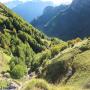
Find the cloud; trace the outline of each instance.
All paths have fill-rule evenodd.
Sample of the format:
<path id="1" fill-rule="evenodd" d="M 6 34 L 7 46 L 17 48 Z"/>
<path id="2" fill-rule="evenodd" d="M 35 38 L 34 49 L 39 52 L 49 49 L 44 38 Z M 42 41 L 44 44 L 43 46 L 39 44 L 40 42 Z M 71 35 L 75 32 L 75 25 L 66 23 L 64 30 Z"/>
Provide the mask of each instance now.
<path id="1" fill-rule="evenodd" d="M 57 5 L 62 4 L 69 4 L 73 1 L 71 0 L 42 0 L 45 1 L 51 1 L 55 4 Z"/>
<path id="2" fill-rule="evenodd" d="M 18 0 L 22 2 L 32 1 L 33 0 Z"/>
<path id="3" fill-rule="evenodd" d="M 5 3 L 12 1 L 13 0 L 0 0 L 0 2 Z"/>
<path id="4" fill-rule="evenodd" d="M 19 1 L 24 2 L 31 1 L 33 0 L 0 0 L 0 2 L 5 3 L 13 1 Z"/>
<path id="5" fill-rule="evenodd" d="M 72 0 L 41 0 L 44 1 L 52 1 L 55 5 L 64 4 L 68 4 L 72 2 Z M 6 3 L 12 1 L 16 1 L 14 0 L 0 0 L 0 2 Z M 23 2 L 32 1 L 36 1 L 34 0 L 16 0 L 19 1 Z M 35 0 L 38 1 L 40 0 Z"/>

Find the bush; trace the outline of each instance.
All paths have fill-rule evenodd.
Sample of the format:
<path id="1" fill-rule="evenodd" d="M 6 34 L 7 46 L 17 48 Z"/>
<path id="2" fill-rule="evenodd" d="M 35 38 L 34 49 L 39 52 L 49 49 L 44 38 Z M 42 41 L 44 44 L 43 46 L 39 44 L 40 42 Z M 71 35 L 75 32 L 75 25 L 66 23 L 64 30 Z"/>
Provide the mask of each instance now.
<path id="1" fill-rule="evenodd" d="M 51 49 L 52 57 L 53 57 L 59 53 L 59 48 L 57 47 L 55 47 Z"/>
<path id="2" fill-rule="evenodd" d="M 90 49 L 90 47 L 88 45 L 84 45 L 80 47 L 80 49 L 82 52 Z"/>
<path id="3" fill-rule="evenodd" d="M 58 53 L 66 48 L 67 48 L 67 43 L 60 43 L 62 44 L 55 45 L 55 46 L 51 48 L 51 52 L 52 56 L 53 57 L 58 54 Z"/>
<path id="4" fill-rule="evenodd" d="M 66 73 L 67 69 L 67 66 L 65 61 L 57 61 L 59 62 L 52 63 L 47 66 L 47 68 L 43 69 L 44 73 L 43 71 L 43 77 L 45 78 L 50 82 L 54 83 L 60 81 Z"/>
<path id="5" fill-rule="evenodd" d="M 21 78 L 26 74 L 27 74 L 27 67 L 24 65 L 18 65 L 20 64 L 17 65 L 13 68 L 11 72 L 11 76 L 16 79 L 20 79 Z"/>
<path id="6" fill-rule="evenodd" d="M 68 43 L 68 46 L 73 46 L 79 42 L 83 41 L 79 38 L 77 38 L 73 40 L 70 40 L 66 43 Z"/>
<path id="7" fill-rule="evenodd" d="M 26 86 L 24 90 L 51 90 L 49 89 L 49 85 L 45 80 L 39 79 L 35 79 L 31 80 L 29 84 Z"/>

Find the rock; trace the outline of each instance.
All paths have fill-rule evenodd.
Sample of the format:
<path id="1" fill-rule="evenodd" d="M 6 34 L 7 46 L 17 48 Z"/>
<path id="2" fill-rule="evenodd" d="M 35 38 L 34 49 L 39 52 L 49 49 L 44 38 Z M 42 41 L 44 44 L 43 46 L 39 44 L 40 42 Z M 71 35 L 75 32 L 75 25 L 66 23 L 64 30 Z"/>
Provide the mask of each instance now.
<path id="1" fill-rule="evenodd" d="M 5 73 L 4 72 L 3 77 L 10 78 L 10 73 Z"/>

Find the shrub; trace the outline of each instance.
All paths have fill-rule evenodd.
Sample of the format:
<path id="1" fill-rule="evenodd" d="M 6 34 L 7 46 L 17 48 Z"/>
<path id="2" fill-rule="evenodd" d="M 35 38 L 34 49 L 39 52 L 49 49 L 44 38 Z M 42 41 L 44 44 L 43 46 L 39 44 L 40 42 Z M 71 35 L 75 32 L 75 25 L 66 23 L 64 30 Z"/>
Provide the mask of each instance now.
<path id="1" fill-rule="evenodd" d="M 77 38 L 73 40 L 70 40 L 66 43 L 68 43 L 68 46 L 73 46 L 77 43 L 83 41 L 79 38 Z"/>
<path id="2" fill-rule="evenodd" d="M 31 80 L 29 84 L 26 86 L 24 90 L 51 90 L 49 89 L 49 85 L 45 80 L 39 79 L 35 79 Z"/>
<path id="3" fill-rule="evenodd" d="M 26 74 L 27 74 L 27 67 L 24 65 L 18 65 L 20 64 L 17 65 L 13 68 L 11 72 L 11 76 L 16 79 L 20 79 L 21 78 Z"/>
<path id="4" fill-rule="evenodd" d="M 90 47 L 88 45 L 84 45 L 80 47 L 80 49 L 82 52 L 90 49 Z"/>
<path id="5" fill-rule="evenodd" d="M 55 47 L 51 49 L 52 57 L 53 57 L 59 53 L 59 48 L 57 47 Z"/>
<path id="6" fill-rule="evenodd" d="M 45 77 L 48 81 L 53 83 L 57 82 L 61 80 L 65 74 L 67 70 L 66 62 L 64 61 L 60 61 L 58 62 L 52 63 L 47 66 L 48 67 L 44 69 L 46 69 L 43 73 L 44 75 L 44 79 Z M 46 71 L 46 72 L 45 73 L 45 71 Z"/>

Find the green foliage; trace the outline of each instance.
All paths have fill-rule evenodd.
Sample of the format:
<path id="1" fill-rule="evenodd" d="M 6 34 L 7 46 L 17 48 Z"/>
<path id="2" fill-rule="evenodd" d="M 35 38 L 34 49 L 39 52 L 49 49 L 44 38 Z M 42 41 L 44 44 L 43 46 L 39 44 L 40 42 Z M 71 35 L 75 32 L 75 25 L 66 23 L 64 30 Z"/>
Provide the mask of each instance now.
<path id="1" fill-rule="evenodd" d="M 61 51 L 67 48 L 68 44 L 67 46 L 67 43 L 63 42 L 61 43 L 56 45 L 51 48 L 51 53 L 52 55 L 51 56 L 53 57 L 59 53 Z"/>
<path id="2" fill-rule="evenodd" d="M 32 69 L 34 69 L 34 70 L 42 65 L 45 60 L 51 59 L 61 52 L 63 50 L 66 48 L 67 48 L 67 43 L 63 42 L 59 43 L 61 44 L 54 45 L 54 43 L 50 49 L 47 49 L 41 53 L 38 53 L 37 56 L 36 54 L 32 63 Z"/>
<path id="3" fill-rule="evenodd" d="M 82 52 L 90 49 L 90 47 L 87 45 L 82 45 L 80 48 L 80 49 Z"/>
<path id="4" fill-rule="evenodd" d="M 58 44 L 63 43 L 63 41 L 57 38 L 51 38 L 52 44 L 54 45 Z"/>
<path id="5" fill-rule="evenodd" d="M 6 32 L 7 30 L 8 29 L 4 29 L 4 34 L 1 33 L 0 39 L 1 45 L 1 47 L 6 49 L 10 46 L 10 42 L 11 38 L 10 34 Z M 8 37 L 8 41 L 7 39 Z"/>
<path id="6" fill-rule="evenodd" d="M 90 42 L 89 38 L 85 40 L 87 40 L 87 42 L 86 43 L 80 46 L 80 50 L 83 52 L 89 50 L 90 50 Z"/>
<path id="7" fill-rule="evenodd" d="M 8 72 L 6 71 L 10 70 L 8 63 L 10 62 L 11 58 L 9 55 L 5 54 L 1 48 L 0 49 L 0 73 L 4 72 Z"/>
<path id="8" fill-rule="evenodd" d="M 32 69 L 34 70 L 39 67 L 41 66 L 44 61 L 44 60 L 49 59 L 51 59 L 51 51 L 49 50 L 47 50 L 41 53 L 38 53 L 38 54 L 34 56 L 34 60 L 32 62 Z"/>
<path id="9" fill-rule="evenodd" d="M 9 63 L 10 69 L 11 71 L 15 66 L 15 65 L 19 64 L 19 61 L 17 57 L 13 57 Z"/>
<path id="10" fill-rule="evenodd" d="M 49 84 L 44 80 L 42 79 L 34 79 L 32 80 L 28 83 L 24 89 L 25 90 L 50 90 Z"/>
<path id="11" fill-rule="evenodd" d="M 28 83 L 27 84 L 24 88 L 20 88 L 23 90 L 75 90 L 75 87 L 77 90 L 81 90 L 83 89 L 77 86 L 71 85 L 56 85 L 50 84 L 44 80 L 42 79 L 33 79 Z"/>
<path id="12" fill-rule="evenodd" d="M 43 74 L 47 77 L 43 77 L 46 78 L 49 82 L 53 82 L 54 83 L 62 79 L 66 73 L 67 69 L 67 67 L 65 63 L 65 61 L 58 61 L 60 62 L 52 63 L 51 64 L 47 66 L 46 75 L 45 74 L 45 73 Z"/>
<path id="13" fill-rule="evenodd" d="M 12 30 L 13 28 L 12 21 L 14 20 L 11 18 L 6 19 L 3 23 L 5 26 L 5 28 Z"/>
<path id="14" fill-rule="evenodd" d="M 0 6 L 0 47 L 2 47 L 5 53 L 6 53 L 11 56 L 12 56 L 12 58 L 9 64 L 10 66 L 11 74 L 14 78 L 19 78 L 23 76 L 24 74 L 24 68 L 21 66 L 19 65 L 25 65 L 26 67 L 32 69 L 30 70 L 35 70 L 40 67 L 45 60 L 51 59 L 56 55 L 62 50 L 66 48 L 68 44 L 63 41 L 56 38 L 49 38 L 41 32 L 36 29 L 31 25 L 29 24 L 20 17 L 18 16 L 2 4 Z M 19 73 L 19 71 L 21 68 L 21 72 Z M 19 75 L 18 77 L 18 73 Z M 16 74 L 16 77 L 15 76 Z"/>
<path id="15" fill-rule="evenodd" d="M 66 43 L 68 43 L 68 46 L 73 46 L 79 42 L 83 41 L 79 38 L 77 38 L 73 40 L 70 40 Z"/>
<path id="16" fill-rule="evenodd" d="M 73 49 L 69 50 L 70 51 L 64 53 L 53 59 L 52 60 L 50 59 L 47 61 L 46 59 L 45 62 L 43 62 L 42 66 L 41 64 L 42 69 L 41 72 L 42 72 L 40 76 L 46 79 L 50 82 L 53 83 L 51 82 L 55 83 L 62 82 L 63 79 L 67 78 L 66 74 L 67 74 L 69 66 L 70 67 L 74 68 L 73 64 L 73 60 L 74 56 L 76 56 L 79 52 L 80 54 L 80 50 L 76 49 Z"/>
<path id="17" fill-rule="evenodd" d="M 11 72 L 11 76 L 16 79 L 20 79 L 22 77 L 27 74 L 27 67 L 26 66 L 21 64 L 17 64 L 12 70 Z"/>
<path id="18" fill-rule="evenodd" d="M 0 79 L 0 89 L 4 89 L 8 86 L 9 82 L 5 81 L 7 80 Z"/>
<path id="19" fill-rule="evenodd" d="M 10 70 L 16 69 L 14 68 L 19 64 L 23 64 L 27 66 L 29 68 L 33 67 L 32 66 L 32 61 L 33 63 L 35 53 L 41 52 L 42 51 L 46 49 L 48 45 L 48 43 L 47 44 L 46 46 L 43 41 L 42 40 L 42 39 L 46 41 L 49 42 L 50 42 L 50 41 L 47 36 L 46 36 L 42 33 L 36 29 L 31 25 L 26 22 L 20 17 L 18 16 L 6 7 L 5 6 L 1 4 L 0 11 L 0 30 L 1 28 L 0 33 L 0 48 L 1 46 L 4 50 L 4 52 L 13 57 L 9 64 L 10 66 Z"/>

